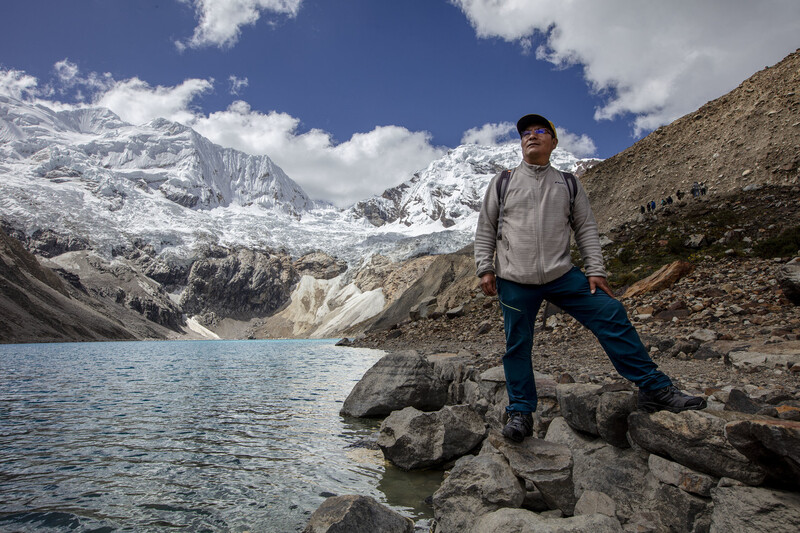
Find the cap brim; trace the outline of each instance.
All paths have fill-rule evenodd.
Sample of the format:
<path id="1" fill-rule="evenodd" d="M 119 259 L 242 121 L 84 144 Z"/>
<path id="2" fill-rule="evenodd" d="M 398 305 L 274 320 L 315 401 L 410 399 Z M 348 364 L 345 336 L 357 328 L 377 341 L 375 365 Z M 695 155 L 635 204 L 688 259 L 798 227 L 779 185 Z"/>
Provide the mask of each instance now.
<path id="1" fill-rule="evenodd" d="M 536 125 L 547 127 L 557 139 L 556 130 L 551 121 L 540 115 L 536 114 L 528 114 L 519 119 L 517 123 L 517 129 L 520 136 L 529 126 Z"/>

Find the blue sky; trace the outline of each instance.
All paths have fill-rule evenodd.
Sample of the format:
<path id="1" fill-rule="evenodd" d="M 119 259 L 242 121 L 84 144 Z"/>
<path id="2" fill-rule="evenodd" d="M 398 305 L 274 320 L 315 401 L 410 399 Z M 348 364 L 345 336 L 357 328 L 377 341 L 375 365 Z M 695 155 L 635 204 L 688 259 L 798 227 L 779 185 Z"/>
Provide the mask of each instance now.
<path id="1" fill-rule="evenodd" d="M 142 123 L 160 116 L 186 123 L 219 144 L 271 157 L 313 197 L 345 205 L 402 182 L 446 150 L 466 142 L 489 144 L 513 140 L 513 122 L 524 113 L 535 112 L 549 117 L 559 130 L 561 146 L 580 156 L 609 157 L 630 146 L 637 139 L 730 90 L 758 70 L 780 60 L 800 45 L 800 3 L 795 0 L 728 0 L 644 2 L 629 0 L 543 2 L 538 0 L 92 0 L 4 0 L 0 12 L 5 23 L 0 36 L 0 91 L 55 106 L 106 105 L 130 123 Z"/>

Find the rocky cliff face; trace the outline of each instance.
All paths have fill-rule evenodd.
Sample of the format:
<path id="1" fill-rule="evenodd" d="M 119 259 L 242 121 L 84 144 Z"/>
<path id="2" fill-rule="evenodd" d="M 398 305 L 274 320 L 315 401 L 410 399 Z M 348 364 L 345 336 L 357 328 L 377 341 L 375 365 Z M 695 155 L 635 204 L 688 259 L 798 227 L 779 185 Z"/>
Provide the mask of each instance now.
<path id="1" fill-rule="evenodd" d="M 194 262 L 188 276 L 188 283 L 181 297 L 181 307 L 188 315 L 206 315 L 206 323 L 213 324 L 215 318 L 228 317 L 242 319 L 270 314 L 287 302 L 292 285 L 297 281 L 298 276 L 289 255 L 270 251 L 256 251 L 245 249 L 234 250 L 213 246 L 203 252 L 204 257 Z"/>

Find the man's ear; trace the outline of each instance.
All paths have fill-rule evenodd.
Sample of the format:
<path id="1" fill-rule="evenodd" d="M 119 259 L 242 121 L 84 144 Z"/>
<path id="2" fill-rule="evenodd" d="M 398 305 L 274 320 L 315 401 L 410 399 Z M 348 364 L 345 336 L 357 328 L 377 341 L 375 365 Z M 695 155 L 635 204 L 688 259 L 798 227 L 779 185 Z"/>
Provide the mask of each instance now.
<path id="1" fill-rule="evenodd" d="M 558 143 L 558 139 L 555 137 L 553 137 L 553 149 L 555 149 L 557 147 Z"/>

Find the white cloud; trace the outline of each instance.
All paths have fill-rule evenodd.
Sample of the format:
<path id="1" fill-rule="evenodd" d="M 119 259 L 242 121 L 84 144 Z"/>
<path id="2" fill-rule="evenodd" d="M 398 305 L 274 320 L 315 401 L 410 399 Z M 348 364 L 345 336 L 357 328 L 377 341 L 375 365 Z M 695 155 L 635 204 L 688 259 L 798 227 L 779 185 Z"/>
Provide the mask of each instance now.
<path id="1" fill-rule="evenodd" d="M 191 101 L 196 97 L 213 89 L 214 80 L 189 79 L 174 87 L 151 86 L 138 78 L 133 78 L 123 81 L 115 82 L 106 90 L 97 94 L 93 104 L 111 109 L 125 121 L 138 125 L 156 118 L 164 118 L 190 125 L 196 118 L 196 112 L 190 108 Z"/>
<path id="2" fill-rule="evenodd" d="M 36 93 L 38 82 L 36 78 L 25 73 L 26 72 L 15 70 L 4 70 L 0 69 L 0 94 L 4 94 L 19 99 L 23 99 Z"/>
<path id="3" fill-rule="evenodd" d="M 524 53 L 536 46 L 536 57 L 559 66 L 582 64 L 587 83 L 605 101 L 595 112 L 595 119 L 613 119 L 632 114 L 635 135 L 654 129 L 696 109 L 706 102 L 731 90 L 756 71 L 781 59 L 796 48 L 800 31 L 800 3 L 795 0 L 772 0 L 768 2 L 754 2 L 747 0 L 677 0 L 669 2 L 643 2 L 632 0 L 575 0 L 568 2 L 537 0 L 450 0 L 465 13 L 480 38 L 496 37 L 520 43 Z"/>
<path id="4" fill-rule="evenodd" d="M 207 46 L 230 47 L 238 41 L 242 26 L 255 24 L 264 12 L 294 17 L 298 13 L 302 0 L 183 0 L 194 5 L 198 20 L 198 24 L 193 35 L 188 41 L 175 43 L 180 50 L 187 47 L 196 48 Z"/>
<path id="5" fill-rule="evenodd" d="M 507 122 L 501 123 L 487 123 L 482 126 L 470 129 L 463 134 L 461 141 L 462 144 L 475 144 L 493 146 L 507 142 L 512 138 L 510 134 L 512 133 L 516 134 L 516 130 L 514 124 Z"/>
<path id="6" fill-rule="evenodd" d="M 585 158 L 597 155 L 597 148 L 593 140 L 588 136 L 584 134 L 580 135 L 574 134 L 563 129 L 558 129 L 558 146 L 579 158 Z"/>
<path id="7" fill-rule="evenodd" d="M 248 78 L 239 78 L 234 75 L 229 76 L 230 88 L 230 94 L 235 95 L 239 95 L 241 90 L 248 86 L 249 82 Z"/>
<path id="8" fill-rule="evenodd" d="M 55 63 L 53 69 L 56 76 L 57 86 L 54 86 L 52 83 L 40 88 L 37 94 L 42 97 L 51 96 L 56 93 L 65 95 L 71 92 L 73 98 L 79 102 L 85 101 L 84 89 L 88 89 L 92 93 L 101 90 L 107 90 L 113 86 L 115 82 L 110 73 L 100 74 L 93 72 L 86 76 L 82 76 L 76 63 L 72 62 L 67 58 Z"/>
<path id="9" fill-rule="evenodd" d="M 329 133 L 316 129 L 298 134 L 299 120 L 284 113 L 271 112 L 267 114 L 252 110 L 246 102 L 237 101 L 226 110 L 197 118 L 193 125 L 196 130 L 216 143 L 254 154 L 266 154 L 272 159 L 313 198 L 326 200 L 343 207 L 392 187 L 410 178 L 414 172 L 423 168 L 434 159 L 442 155 L 443 151 L 432 146 L 428 132 L 412 132 L 402 127 L 392 126 L 375 127 L 371 132 L 355 134 L 347 141 L 335 145 Z"/>
<path id="10" fill-rule="evenodd" d="M 55 63 L 54 68 L 55 72 L 61 83 L 70 86 L 74 83 L 78 75 L 79 70 L 77 64 L 70 62 L 66 57 L 65 59 Z"/>

